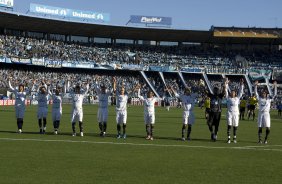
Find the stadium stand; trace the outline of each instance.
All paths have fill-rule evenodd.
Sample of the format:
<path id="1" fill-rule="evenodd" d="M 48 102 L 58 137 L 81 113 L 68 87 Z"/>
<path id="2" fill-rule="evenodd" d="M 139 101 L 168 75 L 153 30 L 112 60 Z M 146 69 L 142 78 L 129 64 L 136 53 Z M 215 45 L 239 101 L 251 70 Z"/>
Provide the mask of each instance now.
<path id="1" fill-rule="evenodd" d="M 240 78 L 251 75 L 255 70 L 262 77 L 267 77 L 266 74 L 271 73 L 274 69 L 280 71 L 282 67 L 282 53 L 278 46 L 282 43 L 280 35 L 282 31 L 278 29 L 246 28 L 236 28 L 212 27 L 210 31 L 198 31 L 127 27 L 90 24 L 84 24 L 82 28 L 81 23 L 67 22 L 30 16 L 22 14 L 15 16 L 15 13 L 0 12 L 0 19 L 2 23 L 0 29 L 0 53 L 1 77 L 0 88 L 7 88 L 6 80 L 8 76 L 14 75 L 14 83 L 26 83 L 33 79 L 43 79 L 65 85 L 68 78 L 69 85 L 85 82 L 87 79 L 94 83 L 98 75 L 99 83 L 107 85 L 110 89 L 112 76 L 117 76 L 119 84 L 123 83 L 128 90 L 141 83 L 143 94 L 153 88 L 158 95 L 162 96 L 166 84 L 173 87 L 178 92 L 183 92 L 184 86 L 193 87 L 203 80 L 206 84 L 210 83 L 211 87 L 219 83 L 226 74 L 233 82 L 231 88 L 238 88 Z M 94 37 L 110 38 L 110 42 L 100 43 L 94 41 Z M 169 45 L 161 46 L 160 41 L 173 41 L 179 44 L 175 46 Z M 71 40 L 72 35 L 87 37 L 88 41 Z M 134 44 L 122 43 L 117 43 L 117 39 L 132 39 Z M 251 93 L 251 83 L 246 82 L 246 93 Z M 62 22 L 62 29 L 58 30 L 55 25 Z M 177 73 L 181 72 L 184 78 L 184 82 Z M 153 40 L 156 44 L 146 44 Z M 35 27 L 37 22 L 41 22 L 40 26 Z M 262 79 L 261 83 L 265 83 L 267 79 Z M 139 71 L 146 71 L 143 76 Z M 51 37 L 50 34 L 61 35 Z M 144 44 L 138 44 L 141 39 Z M 77 28 L 81 28 L 78 35 Z M 68 29 L 71 25 L 74 29 Z M 203 75 L 207 73 L 207 79 Z M 92 34 L 90 30 L 95 30 Z M 159 74 L 163 74 L 164 78 Z"/>

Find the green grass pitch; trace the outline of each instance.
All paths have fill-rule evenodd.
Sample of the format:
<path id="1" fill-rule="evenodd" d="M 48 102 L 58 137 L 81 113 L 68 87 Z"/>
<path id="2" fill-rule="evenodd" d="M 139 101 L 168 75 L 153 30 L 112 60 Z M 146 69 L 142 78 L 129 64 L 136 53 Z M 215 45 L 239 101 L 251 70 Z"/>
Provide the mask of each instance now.
<path id="1" fill-rule="evenodd" d="M 272 125 L 268 144 L 257 145 L 257 126 L 256 121 L 240 121 L 237 138 L 238 143 L 226 144 L 226 126 L 225 111 L 223 112 L 217 142 L 210 142 L 210 134 L 204 118 L 204 110 L 195 107 L 196 122 L 192 131 L 192 141 L 180 141 L 182 120 L 182 109 L 171 108 L 168 113 L 164 108 L 156 107 L 155 141 L 145 141 L 145 128 L 143 120 L 143 107 L 128 107 L 127 139 L 116 139 L 116 128 L 114 107 L 110 106 L 107 136 L 103 138 L 99 137 L 98 125 L 96 119 L 97 105 L 84 105 L 84 121 L 85 137 L 72 137 L 70 119 L 71 105 L 64 105 L 59 135 L 53 135 L 50 106 L 47 122 L 47 135 L 39 135 L 36 114 L 36 106 L 27 107 L 24 121 L 23 134 L 15 134 L 16 128 L 14 107 L 0 107 L 0 184 L 19 183 L 35 184 L 52 183 L 62 184 L 67 183 L 124 183 L 136 184 L 153 183 L 170 184 L 181 183 L 282 183 L 282 118 L 278 117 L 276 111 L 271 111 Z"/>

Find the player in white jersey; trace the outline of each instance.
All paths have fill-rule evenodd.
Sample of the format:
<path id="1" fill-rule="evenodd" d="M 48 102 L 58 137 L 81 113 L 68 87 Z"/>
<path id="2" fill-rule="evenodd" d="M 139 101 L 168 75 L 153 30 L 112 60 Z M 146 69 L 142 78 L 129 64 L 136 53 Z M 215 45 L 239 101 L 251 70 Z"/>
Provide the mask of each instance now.
<path id="1" fill-rule="evenodd" d="M 125 140 L 126 136 L 126 132 L 127 114 L 127 108 L 128 96 L 129 95 L 125 94 L 125 89 L 123 85 L 120 90 L 121 91 L 116 90 L 116 80 L 117 79 L 113 78 L 114 83 L 113 84 L 113 93 L 117 94 L 116 95 L 116 114 L 117 132 L 117 137 L 118 139 L 121 138 L 121 124 L 123 127 L 123 134 L 122 136 Z"/>
<path id="2" fill-rule="evenodd" d="M 38 97 L 37 95 L 38 103 L 38 110 L 37 115 L 39 128 L 40 130 L 40 134 L 45 134 L 46 130 L 47 120 L 48 109 L 48 105 L 49 95 L 47 91 L 47 85 L 43 82 L 42 81 L 42 85 L 38 90 Z M 43 125 L 42 122 L 42 118 L 43 120 Z"/>
<path id="3" fill-rule="evenodd" d="M 89 88 L 89 84 L 87 83 L 85 91 L 81 90 L 81 86 L 80 85 L 76 85 L 74 89 L 74 93 L 73 91 L 70 95 L 72 99 L 72 114 L 71 118 L 72 128 L 73 133 L 72 136 L 76 136 L 76 123 L 78 120 L 79 124 L 80 132 L 80 136 L 82 137 L 84 136 L 83 129 L 83 110 L 82 106 L 84 97 L 85 97 L 88 92 Z"/>
<path id="4" fill-rule="evenodd" d="M 22 84 L 19 84 L 18 89 L 13 88 L 9 79 L 9 87 L 12 93 L 13 92 L 15 95 L 15 99 L 16 97 L 15 104 L 15 109 L 17 121 L 18 133 L 22 133 L 23 122 L 25 111 L 25 104 L 26 96 L 31 93 L 29 89 L 23 89 L 26 87 Z"/>
<path id="5" fill-rule="evenodd" d="M 270 118 L 270 111 L 271 103 L 277 94 L 277 84 L 275 81 L 273 84 L 274 91 L 274 95 L 267 95 L 267 93 L 266 91 L 262 91 L 260 97 L 257 91 L 257 89 L 258 81 L 255 81 L 255 87 L 254 91 L 256 96 L 258 100 L 259 109 L 258 110 L 258 139 L 259 139 L 258 143 L 262 143 L 262 138 L 261 140 L 262 134 L 262 128 L 265 127 L 266 129 L 266 133 L 264 141 L 265 144 L 267 144 L 268 134 L 269 136 L 271 123 Z"/>
<path id="6" fill-rule="evenodd" d="M 53 122 L 54 134 L 56 135 L 58 134 L 58 130 L 60 125 L 60 122 L 62 114 L 62 94 L 60 94 L 60 90 L 61 89 L 57 88 L 55 89 L 55 93 L 53 93 L 49 91 L 49 94 L 52 98 L 53 105 L 52 106 L 52 118 Z"/>
<path id="7" fill-rule="evenodd" d="M 143 100 L 144 106 L 144 119 L 146 130 L 147 135 L 146 139 L 149 140 L 153 140 L 153 135 L 155 120 L 155 101 L 156 103 L 159 99 L 155 97 L 152 91 L 149 91 L 146 98 L 140 95 L 140 87 L 138 90 L 138 97 L 142 102 Z"/>
<path id="8" fill-rule="evenodd" d="M 106 134 L 107 127 L 108 113 L 108 101 L 110 94 L 111 96 L 111 91 L 107 90 L 106 87 L 107 86 L 102 85 L 99 87 L 96 83 L 94 86 L 97 94 L 98 96 L 99 103 L 98 108 L 97 118 L 99 125 L 100 132 L 100 136 L 104 137 Z"/>
<path id="9" fill-rule="evenodd" d="M 183 112 L 183 116 L 182 135 L 182 140 L 185 141 L 185 133 L 188 125 L 187 136 L 187 140 L 191 140 L 191 137 L 190 137 L 192 129 L 192 126 L 195 122 L 195 118 L 193 110 L 194 108 L 196 99 L 198 95 L 197 93 L 191 93 L 191 89 L 187 88 L 186 87 L 185 91 L 183 95 L 180 95 L 173 90 L 173 88 L 171 88 L 178 99 L 179 97 L 182 102 Z"/>
<path id="10" fill-rule="evenodd" d="M 239 114 L 240 114 L 239 110 L 240 98 L 242 97 L 244 88 L 244 80 L 242 79 L 240 79 L 240 86 L 237 97 L 234 89 L 231 90 L 231 94 L 229 96 L 228 91 L 229 88 L 228 83 L 231 81 L 228 81 L 228 78 L 226 78 L 225 83 L 225 96 L 227 100 L 227 116 L 226 114 L 227 122 L 227 134 L 228 138 L 227 143 L 231 143 L 231 135 L 230 137 L 231 129 L 232 125 L 233 127 L 233 142 L 236 143 L 237 143 L 237 131 L 239 123 Z"/>

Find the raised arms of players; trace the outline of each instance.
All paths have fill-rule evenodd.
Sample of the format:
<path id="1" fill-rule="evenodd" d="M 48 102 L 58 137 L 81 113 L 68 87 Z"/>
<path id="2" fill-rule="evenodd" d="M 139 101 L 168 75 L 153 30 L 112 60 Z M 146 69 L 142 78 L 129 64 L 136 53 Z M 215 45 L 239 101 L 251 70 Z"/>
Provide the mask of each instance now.
<path id="1" fill-rule="evenodd" d="M 242 96 L 244 92 L 244 80 L 242 77 L 240 80 L 240 85 L 237 97 L 240 99 Z"/>
<path id="2" fill-rule="evenodd" d="M 228 98 L 229 96 L 229 92 L 228 92 L 230 80 L 227 79 L 229 78 L 225 78 L 224 87 L 225 97 Z M 243 94 L 244 86 L 244 80 L 242 79 L 240 79 L 240 84 L 237 96 L 239 98 L 241 98 Z"/>
<path id="3" fill-rule="evenodd" d="M 255 81 L 254 85 L 255 85 L 254 89 L 254 93 L 257 99 L 259 99 L 260 98 L 258 92 L 257 91 L 258 81 Z"/>
<path id="4" fill-rule="evenodd" d="M 14 87 L 13 88 L 9 79 L 8 83 L 9 85 L 9 89 L 13 92 L 17 91 L 15 90 Z"/>
<path id="5" fill-rule="evenodd" d="M 277 82 L 275 80 L 273 83 L 273 94 L 272 98 L 275 98 L 277 95 Z"/>
<path id="6" fill-rule="evenodd" d="M 138 95 L 137 95 L 140 100 L 144 101 L 144 97 L 142 96 L 141 96 L 140 92 L 140 88 L 138 88 Z"/>
<path id="7" fill-rule="evenodd" d="M 35 80 L 34 80 L 32 84 L 33 84 L 31 88 L 27 85 L 29 84 L 27 82 L 25 86 L 23 85 L 22 84 L 23 89 L 24 90 L 20 92 L 25 92 L 26 94 L 30 94 L 31 90 L 34 88 Z M 18 89 L 18 90 L 14 88 L 11 84 L 11 83 L 10 79 L 13 77 L 9 77 L 8 83 L 9 87 L 10 90 L 15 93 L 16 92 L 20 91 L 20 89 Z"/>
<path id="8" fill-rule="evenodd" d="M 89 89 L 89 81 L 87 81 L 85 90 L 83 94 L 86 95 L 88 93 Z"/>
<path id="9" fill-rule="evenodd" d="M 269 98 L 272 99 L 276 97 L 277 93 L 277 83 L 275 80 L 273 83 L 273 91 L 274 91 L 273 95 L 270 95 Z M 257 91 L 258 81 L 255 81 L 254 85 L 255 84 L 254 92 L 258 100 L 260 97 Z"/>
<path id="10" fill-rule="evenodd" d="M 229 98 L 229 93 L 228 92 L 229 86 L 229 82 L 231 82 L 227 79 L 229 78 L 225 78 L 225 83 L 224 81 L 225 90 L 224 88 L 225 93 L 225 97 L 228 98 Z"/>

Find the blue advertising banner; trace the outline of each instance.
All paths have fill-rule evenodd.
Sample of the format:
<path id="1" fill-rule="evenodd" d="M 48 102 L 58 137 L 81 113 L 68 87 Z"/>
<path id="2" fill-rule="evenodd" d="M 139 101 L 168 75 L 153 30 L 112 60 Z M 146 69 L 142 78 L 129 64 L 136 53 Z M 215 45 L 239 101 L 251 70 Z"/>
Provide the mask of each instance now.
<path id="1" fill-rule="evenodd" d="M 204 69 L 200 68 L 181 68 L 181 71 L 185 72 L 194 73 L 200 73 L 204 71 Z"/>
<path id="2" fill-rule="evenodd" d="M 12 63 L 19 64 L 31 64 L 31 60 L 29 59 L 20 58 L 16 57 L 11 57 L 10 59 Z M 7 63 L 7 60 L 6 61 Z"/>
<path id="3" fill-rule="evenodd" d="M 149 70 L 152 71 L 165 72 L 169 72 L 170 71 L 170 67 L 168 66 L 149 66 Z"/>
<path id="4" fill-rule="evenodd" d="M 145 16 L 135 15 L 131 15 L 130 18 L 130 22 L 132 23 L 151 24 L 155 24 L 171 26 L 172 24 L 172 19 L 171 17 L 167 17 L 151 16 Z"/>
<path id="5" fill-rule="evenodd" d="M 86 19 L 96 21 L 109 22 L 110 20 L 110 14 L 106 13 L 101 13 L 97 12 L 87 11 L 76 10 L 64 8 L 50 6 L 37 4 L 31 3 L 30 6 L 30 12 L 34 13 L 45 14 L 56 16 L 59 16 L 69 18 L 82 19 Z"/>
<path id="6" fill-rule="evenodd" d="M 12 8 L 14 4 L 14 0 L 0 0 L 0 6 L 5 7 Z"/>

